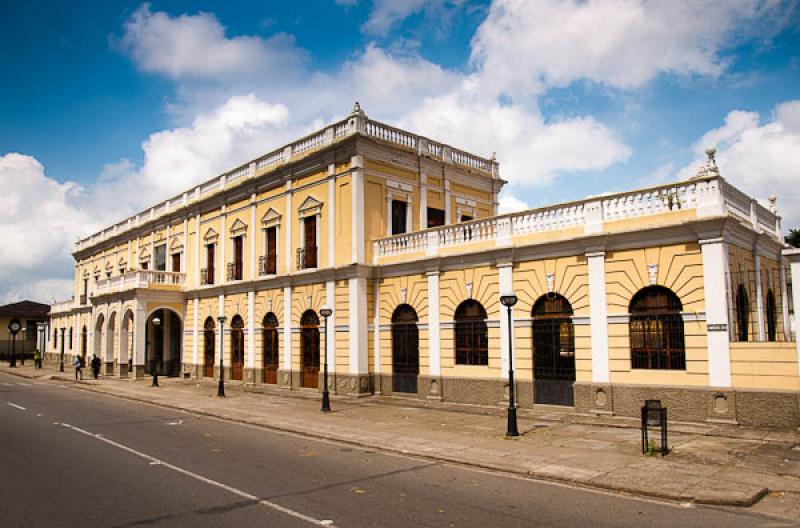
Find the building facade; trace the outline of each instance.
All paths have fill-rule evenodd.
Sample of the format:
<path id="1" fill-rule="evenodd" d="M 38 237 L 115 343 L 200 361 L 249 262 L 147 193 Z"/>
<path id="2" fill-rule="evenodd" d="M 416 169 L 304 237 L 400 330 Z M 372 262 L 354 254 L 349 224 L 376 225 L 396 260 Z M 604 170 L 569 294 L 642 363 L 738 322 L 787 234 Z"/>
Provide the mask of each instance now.
<path id="1" fill-rule="evenodd" d="M 507 400 L 509 359 L 512 353 L 519 406 L 558 405 L 584 412 L 635 417 L 644 399 L 661 399 L 675 420 L 734 422 L 746 426 L 794 427 L 800 425 L 800 343 L 796 338 L 791 283 L 800 281 L 800 254 L 784 247 L 774 199 L 766 208 L 722 179 L 710 150 L 707 165 L 691 180 L 498 216 L 497 197 L 503 185 L 497 162 L 369 119 L 357 105 L 346 119 L 254 160 L 78 242 L 75 249 L 75 293 L 73 299 L 52 305 L 48 355 L 99 355 L 108 375 L 139 378 L 157 369 L 161 375 L 238 380 L 254 390 L 319 390 L 326 351 L 332 391 L 346 396 L 389 395 L 494 406 Z M 510 290 L 519 298 L 510 318 L 499 297 Z M 319 314 L 326 304 L 333 310 L 328 321 Z"/>

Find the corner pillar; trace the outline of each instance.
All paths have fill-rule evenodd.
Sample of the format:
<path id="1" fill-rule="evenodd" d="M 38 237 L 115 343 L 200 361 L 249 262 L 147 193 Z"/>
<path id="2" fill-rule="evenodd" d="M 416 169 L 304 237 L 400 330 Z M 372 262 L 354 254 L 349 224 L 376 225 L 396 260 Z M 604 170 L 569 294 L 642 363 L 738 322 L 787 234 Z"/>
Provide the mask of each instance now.
<path id="1" fill-rule="evenodd" d="M 726 293 L 726 283 L 728 272 L 728 258 L 725 243 L 722 238 L 700 240 L 703 268 L 707 332 L 708 354 L 709 385 L 713 387 L 731 387 L 730 343 L 729 324 L 729 305 Z"/>

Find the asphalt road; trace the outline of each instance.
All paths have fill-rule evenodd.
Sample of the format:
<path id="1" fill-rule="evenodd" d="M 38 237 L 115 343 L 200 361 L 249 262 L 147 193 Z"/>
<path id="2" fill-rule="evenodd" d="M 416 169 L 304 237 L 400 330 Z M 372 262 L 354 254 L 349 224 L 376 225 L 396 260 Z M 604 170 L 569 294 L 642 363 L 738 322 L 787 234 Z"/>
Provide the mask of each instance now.
<path id="1" fill-rule="evenodd" d="M 721 527 L 788 526 L 742 510 L 682 506 L 578 489 L 280 433 L 83 391 L 66 384 L 31 381 L 0 373 L 0 527 L 254 526 L 303 527 L 315 525 L 345 527 L 565 527 L 569 526 L 614 527 Z"/>

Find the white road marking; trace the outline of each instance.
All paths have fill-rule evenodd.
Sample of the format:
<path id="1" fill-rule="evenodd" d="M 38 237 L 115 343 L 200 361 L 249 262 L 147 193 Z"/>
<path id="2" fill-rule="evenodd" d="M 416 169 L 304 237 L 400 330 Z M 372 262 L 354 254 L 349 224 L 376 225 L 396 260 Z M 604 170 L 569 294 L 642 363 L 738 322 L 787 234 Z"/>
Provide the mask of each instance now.
<path id="1" fill-rule="evenodd" d="M 7 402 L 7 406 L 8 405 L 15 408 L 19 410 L 25 411 L 26 409 L 26 408 L 17 404 L 11 402 Z"/>
<path id="2" fill-rule="evenodd" d="M 179 467 L 117 442 L 75 426 L 65 423 L 60 423 L 60 425 L 81 434 L 91 437 L 146 460 L 152 465 L 159 465 L 199 481 L 225 490 L 239 496 L 293 517 L 307 522 L 314 525 L 335 527 L 332 521 L 327 519 L 321 520 L 312 517 L 264 499 L 260 499 L 256 496 L 246 492 Z"/>
<path id="3" fill-rule="evenodd" d="M 17 382 L 17 385 L 24 386 L 29 386 L 33 385 L 31 383 Z"/>
<path id="4" fill-rule="evenodd" d="M 5 382 L 3 382 L 2 385 L 11 387 L 15 386 L 13 384 Z"/>

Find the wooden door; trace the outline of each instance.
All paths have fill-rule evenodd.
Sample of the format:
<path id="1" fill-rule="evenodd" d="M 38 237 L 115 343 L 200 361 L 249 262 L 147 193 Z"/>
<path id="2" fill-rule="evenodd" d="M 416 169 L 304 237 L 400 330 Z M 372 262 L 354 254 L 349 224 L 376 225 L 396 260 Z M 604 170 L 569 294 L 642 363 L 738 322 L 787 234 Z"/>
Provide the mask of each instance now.
<path id="1" fill-rule="evenodd" d="M 232 323 L 231 342 L 231 380 L 243 380 L 244 351 L 244 340 L 243 321 L 239 316 L 235 316 Z"/>
<path id="2" fill-rule="evenodd" d="M 277 228 L 272 227 L 267 229 L 267 246 L 266 257 L 267 255 L 266 264 L 266 274 L 277 274 Z"/>
<path id="3" fill-rule="evenodd" d="M 301 365 L 302 375 L 301 386 L 311 388 L 317 388 L 319 383 L 320 351 L 320 343 L 319 320 L 315 313 L 310 310 L 305 313 L 301 319 Z"/>
<path id="4" fill-rule="evenodd" d="M 171 269 L 172 272 L 181 272 L 181 254 L 179 253 L 175 253 L 170 257 L 172 258 Z"/>
<path id="5" fill-rule="evenodd" d="M 242 280 L 243 276 L 243 237 L 238 236 L 233 239 L 234 245 L 234 273 L 233 280 Z"/>
<path id="6" fill-rule="evenodd" d="M 203 376 L 209 378 L 213 378 L 214 374 L 215 354 L 215 337 L 214 324 L 212 319 L 208 318 L 205 324 L 204 337 L 204 369 Z"/>
<path id="7" fill-rule="evenodd" d="M 206 268 L 207 270 L 207 275 L 206 284 L 214 284 L 215 272 L 215 250 L 214 244 L 206 244 L 207 260 L 207 264 Z"/>
<path id="8" fill-rule="evenodd" d="M 278 357 L 279 352 L 277 323 L 277 318 L 273 313 L 269 313 L 264 319 L 263 326 L 262 342 L 263 350 L 263 382 L 269 384 L 277 384 L 277 374 L 279 362 Z"/>
<path id="9" fill-rule="evenodd" d="M 313 268 L 317 267 L 317 244 L 316 235 L 317 221 L 316 216 L 309 216 L 304 219 L 304 257 L 303 268 Z"/>

